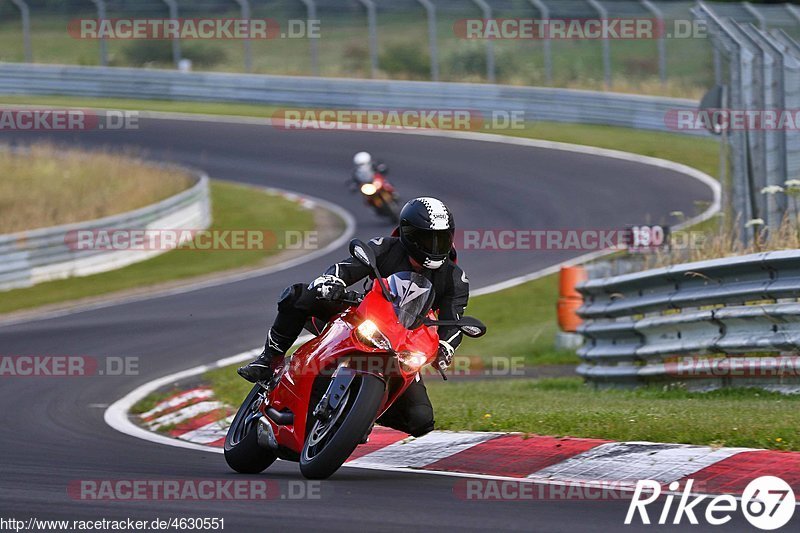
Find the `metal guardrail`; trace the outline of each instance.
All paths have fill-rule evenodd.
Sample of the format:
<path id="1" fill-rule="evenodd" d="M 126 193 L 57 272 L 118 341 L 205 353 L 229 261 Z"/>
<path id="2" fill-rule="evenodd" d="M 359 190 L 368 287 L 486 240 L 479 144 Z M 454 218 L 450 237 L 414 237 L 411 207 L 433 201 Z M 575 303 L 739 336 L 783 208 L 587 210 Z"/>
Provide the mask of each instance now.
<path id="1" fill-rule="evenodd" d="M 0 291 L 24 287 L 51 280 L 90 275 L 115 269 L 156 256 L 169 250 L 126 250 L 112 249 L 90 250 L 80 249 L 73 241 L 77 231 L 104 231 L 141 229 L 175 230 L 206 229 L 211 223 L 209 180 L 205 174 L 196 174 L 197 182 L 190 188 L 155 204 L 121 214 L 89 221 L 0 235 Z"/>
<path id="2" fill-rule="evenodd" d="M 577 351 L 583 361 L 577 372 L 598 386 L 634 386 L 647 383 L 681 382 L 692 388 L 715 388 L 732 384 L 756 386 L 800 392 L 800 292 L 800 250 L 787 250 L 682 264 L 613 277 L 589 280 L 578 287 L 586 302 L 577 313 L 587 321 L 578 329 L 587 342 Z"/>
<path id="3" fill-rule="evenodd" d="M 0 94 L 21 94 L 34 95 L 55 94 L 72 96 L 231 102 L 326 108 L 372 109 L 455 109 L 481 112 L 487 118 L 498 112 L 523 112 L 526 120 L 610 125 L 651 130 L 670 131 L 665 117 L 676 110 L 696 109 L 697 103 L 692 100 L 577 90 L 480 84 L 314 78 L 212 73 L 187 73 L 165 70 L 16 64 L 0 63 Z M 684 133 L 706 135 L 705 131 L 680 131 Z"/>

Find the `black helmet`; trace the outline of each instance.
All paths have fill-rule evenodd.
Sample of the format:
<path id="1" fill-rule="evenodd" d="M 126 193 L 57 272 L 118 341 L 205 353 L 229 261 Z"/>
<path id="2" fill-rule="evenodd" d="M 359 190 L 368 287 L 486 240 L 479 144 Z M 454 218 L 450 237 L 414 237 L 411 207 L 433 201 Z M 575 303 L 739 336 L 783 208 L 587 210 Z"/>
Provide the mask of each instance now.
<path id="1" fill-rule="evenodd" d="M 455 225 L 452 214 L 445 204 L 438 199 L 427 197 L 421 197 L 409 201 L 403 208 L 400 213 L 399 233 L 401 242 L 408 254 L 425 268 L 436 269 L 444 264 L 452 248 Z"/>

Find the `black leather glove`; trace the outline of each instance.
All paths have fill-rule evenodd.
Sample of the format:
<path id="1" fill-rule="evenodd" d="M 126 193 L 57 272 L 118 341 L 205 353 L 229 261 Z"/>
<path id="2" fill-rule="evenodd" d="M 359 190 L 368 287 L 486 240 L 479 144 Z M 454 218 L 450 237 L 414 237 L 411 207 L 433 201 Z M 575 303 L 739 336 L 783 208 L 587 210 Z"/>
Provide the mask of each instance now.
<path id="1" fill-rule="evenodd" d="M 342 298 L 345 292 L 346 286 L 345 282 L 341 279 L 332 275 L 323 275 L 314 280 L 310 285 L 308 289 L 315 290 L 317 294 L 317 298 L 330 301 L 334 301 Z"/>
<path id="2" fill-rule="evenodd" d="M 436 362 L 436 366 L 443 370 L 447 368 L 452 364 L 454 353 L 454 349 L 448 344 L 440 340 Z"/>

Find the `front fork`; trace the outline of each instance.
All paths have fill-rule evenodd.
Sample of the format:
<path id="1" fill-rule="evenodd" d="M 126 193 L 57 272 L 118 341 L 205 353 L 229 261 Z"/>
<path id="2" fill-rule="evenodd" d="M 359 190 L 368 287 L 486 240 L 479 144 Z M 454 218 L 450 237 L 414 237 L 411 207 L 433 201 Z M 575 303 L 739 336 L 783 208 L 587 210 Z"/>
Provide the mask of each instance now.
<path id="1" fill-rule="evenodd" d="M 337 368 L 327 389 L 314 409 L 312 413 L 314 417 L 323 422 L 328 420 L 333 412 L 337 409 L 341 400 L 355 378 L 356 371 L 347 367 L 345 362 Z"/>

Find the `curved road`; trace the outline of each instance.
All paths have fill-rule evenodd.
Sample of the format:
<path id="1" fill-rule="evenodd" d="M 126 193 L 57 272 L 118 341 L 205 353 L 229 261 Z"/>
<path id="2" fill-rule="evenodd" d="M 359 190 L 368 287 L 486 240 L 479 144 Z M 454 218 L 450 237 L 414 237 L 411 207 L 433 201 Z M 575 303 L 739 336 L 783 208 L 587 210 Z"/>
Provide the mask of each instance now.
<path id="1" fill-rule="evenodd" d="M 0 424 L 0 518 L 135 518 L 148 520 L 180 516 L 225 517 L 226 530 L 317 529 L 406 530 L 410 528 L 509 529 L 564 531 L 622 529 L 626 502 L 466 502 L 453 497 L 453 477 L 344 469 L 322 485 L 320 500 L 255 502 L 94 502 L 73 500 L 65 490 L 71 481 L 86 479 L 232 479 L 220 455 L 172 448 L 138 440 L 112 430 L 103 423 L 103 408 L 140 384 L 172 372 L 251 348 L 261 342 L 280 290 L 295 280 L 308 280 L 346 252 L 342 251 L 287 271 L 172 296 L 161 297 L 0 328 L 0 355 L 40 355 L 139 356 L 139 375 L 122 377 L 42 378 L 2 378 Z M 589 155 L 468 140 L 384 133 L 283 131 L 259 125 L 142 119 L 138 130 L 73 134 L 0 134 L 0 142 L 25 142 L 46 137 L 56 142 L 91 146 L 140 147 L 152 158 L 188 164 L 206 170 L 212 177 L 284 188 L 329 199 L 351 211 L 358 221 L 357 236 L 367 238 L 388 229 L 361 206 L 360 198 L 343 188 L 353 152 L 367 150 L 390 162 L 393 178 L 403 196 L 430 195 L 442 198 L 452 207 L 459 227 L 470 229 L 616 228 L 645 221 L 657 222 L 674 210 L 693 213 L 695 200 L 711 201 L 711 190 L 697 181 L 670 170 Z M 475 288 L 558 263 L 577 252 L 495 252 L 463 251 L 459 257 Z M 295 464 L 277 464 L 265 474 L 284 485 L 300 477 Z"/>

